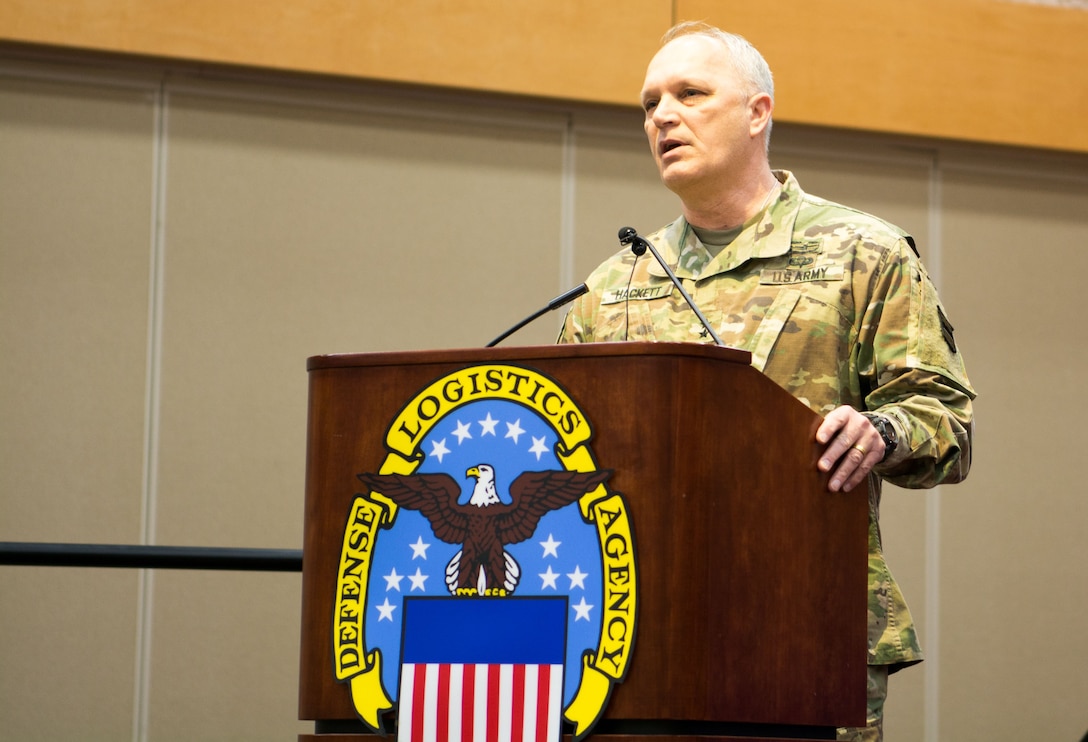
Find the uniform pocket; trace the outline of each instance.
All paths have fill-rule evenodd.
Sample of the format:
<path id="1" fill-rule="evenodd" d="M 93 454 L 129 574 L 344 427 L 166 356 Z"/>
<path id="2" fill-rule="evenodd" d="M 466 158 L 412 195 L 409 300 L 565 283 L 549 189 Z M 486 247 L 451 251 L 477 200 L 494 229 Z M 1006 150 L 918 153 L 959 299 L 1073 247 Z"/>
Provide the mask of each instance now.
<path id="1" fill-rule="evenodd" d="M 752 359 L 751 365 L 760 371 L 764 371 L 767 361 L 801 296 L 800 289 L 788 289 L 778 293 L 754 334 L 751 347 Z"/>

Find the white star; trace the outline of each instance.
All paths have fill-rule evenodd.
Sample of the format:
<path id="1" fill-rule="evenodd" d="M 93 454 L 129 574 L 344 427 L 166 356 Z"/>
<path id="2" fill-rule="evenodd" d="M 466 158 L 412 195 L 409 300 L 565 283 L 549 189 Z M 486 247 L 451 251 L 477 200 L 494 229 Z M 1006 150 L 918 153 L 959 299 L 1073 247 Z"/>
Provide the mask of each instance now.
<path id="1" fill-rule="evenodd" d="M 580 567 L 576 565 L 574 572 L 566 575 L 570 580 L 570 589 L 574 589 L 577 586 L 584 590 L 585 588 L 584 581 L 588 574 L 580 572 Z"/>
<path id="2" fill-rule="evenodd" d="M 471 439 L 472 437 L 470 430 L 469 425 L 461 421 L 457 421 L 457 427 L 453 434 L 458 440 L 458 444 L 461 445 L 466 438 Z"/>
<path id="3" fill-rule="evenodd" d="M 590 621 L 589 612 L 594 606 L 586 603 L 584 595 L 579 603 L 572 606 L 576 613 L 576 621 L 581 620 Z"/>
<path id="4" fill-rule="evenodd" d="M 387 586 L 386 588 L 387 592 L 394 589 L 400 592 L 400 582 L 404 579 L 404 575 L 398 575 L 394 567 L 390 574 L 383 577 L 387 581 Z"/>
<path id="5" fill-rule="evenodd" d="M 545 437 L 537 438 L 533 437 L 533 444 L 529 451 L 531 453 L 535 453 L 538 462 L 540 459 L 542 454 L 547 453 L 548 449 L 545 443 Z"/>
<path id="6" fill-rule="evenodd" d="M 546 572 L 538 575 L 542 580 L 542 584 L 541 589 L 550 588 L 557 591 L 557 586 L 556 581 L 559 574 L 552 571 L 551 566 L 549 565 Z"/>
<path id="7" fill-rule="evenodd" d="M 437 458 L 441 464 L 444 455 L 451 453 L 450 451 L 446 446 L 446 439 L 444 438 L 439 441 L 432 443 L 432 449 L 430 456 Z"/>
<path id="8" fill-rule="evenodd" d="M 411 582 L 411 591 L 418 590 L 425 593 L 425 588 L 424 584 L 429 575 L 422 575 L 420 568 L 419 570 L 418 566 L 415 575 L 409 575 L 408 577 Z"/>
<path id="9" fill-rule="evenodd" d="M 489 412 L 486 418 L 487 419 L 478 421 L 482 428 L 481 436 L 492 435 L 492 436 L 496 435 L 495 428 L 499 421 L 492 418 Z"/>
<path id="10" fill-rule="evenodd" d="M 558 558 L 557 550 L 562 542 L 555 541 L 552 534 L 549 534 L 547 541 L 538 543 L 543 547 L 544 550 L 542 558 L 546 558 L 549 554 L 557 558 Z"/>
<path id="11" fill-rule="evenodd" d="M 386 598 L 383 604 L 376 606 L 377 609 L 380 615 L 379 622 L 383 620 L 393 621 L 392 613 L 396 606 L 389 603 L 388 597 Z M 577 606 L 574 607 L 577 611 Z"/>
<path id="12" fill-rule="evenodd" d="M 413 552 L 412 559 L 421 558 L 425 560 L 427 559 L 426 552 L 430 545 L 431 544 L 425 544 L 422 540 L 422 536 L 420 535 L 415 543 L 409 545 Z"/>
<path id="13" fill-rule="evenodd" d="M 507 423 L 507 433 L 505 438 L 512 438 L 517 445 L 520 435 L 526 432 L 525 430 L 520 427 L 520 418 L 513 423 Z"/>

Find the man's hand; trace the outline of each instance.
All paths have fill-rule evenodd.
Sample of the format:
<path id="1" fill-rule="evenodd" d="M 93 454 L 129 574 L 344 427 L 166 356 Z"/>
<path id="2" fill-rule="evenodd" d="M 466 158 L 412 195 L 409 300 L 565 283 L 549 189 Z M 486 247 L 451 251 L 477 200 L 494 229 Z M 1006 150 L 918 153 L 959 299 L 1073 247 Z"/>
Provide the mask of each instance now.
<path id="1" fill-rule="evenodd" d="M 823 472 L 832 472 L 828 487 L 831 492 L 843 491 L 848 492 L 865 480 L 872 468 L 883 459 L 885 452 L 883 439 L 867 418 L 854 408 L 845 405 L 837 408 L 826 416 L 816 433 L 817 442 L 827 446 L 818 462 L 818 469 Z"/>

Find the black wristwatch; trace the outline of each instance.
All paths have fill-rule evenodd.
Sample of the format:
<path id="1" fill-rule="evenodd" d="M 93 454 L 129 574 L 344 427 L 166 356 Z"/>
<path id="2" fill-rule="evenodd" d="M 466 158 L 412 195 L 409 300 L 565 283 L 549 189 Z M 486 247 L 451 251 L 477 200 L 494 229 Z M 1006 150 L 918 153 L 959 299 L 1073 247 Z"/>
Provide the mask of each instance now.
<path id="1" fill-rule="evenodd" d="M 896 430 L 893 423 L 888 419 L 881 415 L 873 413 L 863 413 L 880 435 L 884 443 L 885 449 L 884 455 L 882 461 L 887 459 L 896 450 L 898 443 L 898 438 Z"/>

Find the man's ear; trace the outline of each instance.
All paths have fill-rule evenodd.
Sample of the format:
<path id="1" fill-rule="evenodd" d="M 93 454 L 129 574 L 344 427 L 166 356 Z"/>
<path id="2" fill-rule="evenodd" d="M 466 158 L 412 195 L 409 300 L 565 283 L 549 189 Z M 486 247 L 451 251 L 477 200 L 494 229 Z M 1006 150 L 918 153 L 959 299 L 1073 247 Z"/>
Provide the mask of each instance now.
<path id="1" fill-rule="evenodd" d="M 750 98 L 748 103 L 750 119 L 750 135 L 754 138 L 761 136 L 766 129 L 770 125 L 774 104 L 772 98 L 768 93 L 757 93 Z"/>

